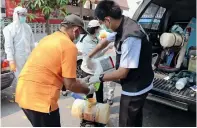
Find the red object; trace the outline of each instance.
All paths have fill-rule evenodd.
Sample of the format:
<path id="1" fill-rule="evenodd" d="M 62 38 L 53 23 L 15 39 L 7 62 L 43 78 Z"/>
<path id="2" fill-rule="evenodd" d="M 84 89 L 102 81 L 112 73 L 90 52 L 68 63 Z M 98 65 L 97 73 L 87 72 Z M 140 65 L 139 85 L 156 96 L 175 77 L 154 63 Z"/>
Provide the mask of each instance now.
<path id="1" fill-rule="evenodd" d="M 172 67 L 160 65 L 158 65 L 159 68 L 170 69 L 172 69 Z"/>
<path id="2" fill-rule="evenodd" d="M 6 11 L 6 17 L 12 17 L 14 10 L 14 9 L 20 2 L 20 0 L 7 0 L 5 1 Z"/>
<path id="3" fill-rule="evenodd" d="M 187 27 L 186 30 L 186 32 L 188 32 L 189 37 L 191 32 L 191 27 Z"/>
<path id="4" fill-rule="evenodd" d="M 1 68 L 4 68 L 9 67 L 9 61 L 7 60 L 3 60 L 2 65 L 1 63 Z"/>
<path id="5" fill-rule="evenodd" d="M 190 33 L 191 33 L 191 27 L 189 27 L 185 30 Z"/>
<path id="6" fill-rule="evenodd" d="M 112 56 L 109 57 L 113 67 L 114 69 L 115 66 L 111 57 Z"/>
<path id="7" fill-rule="evenodd" d="M 13 16 L 14 8 L 19 4 L 21 0 L 7 0 L 5 1 L 6 9 L 6 17 L 10 18 L 11 17 Z M 36 18 L 30 22 L 46 23 L 46 20 L 44 19 L 44 15 L 43 15 L 41 10 L 37 11 L 33 14 L 35 14 L 37 18 Z M 63 19 L 49 19 L 49 24 L 59 24 L 61 23 Z M 27 11 L 30 13 L 31 13 L 31 11 Z"/>

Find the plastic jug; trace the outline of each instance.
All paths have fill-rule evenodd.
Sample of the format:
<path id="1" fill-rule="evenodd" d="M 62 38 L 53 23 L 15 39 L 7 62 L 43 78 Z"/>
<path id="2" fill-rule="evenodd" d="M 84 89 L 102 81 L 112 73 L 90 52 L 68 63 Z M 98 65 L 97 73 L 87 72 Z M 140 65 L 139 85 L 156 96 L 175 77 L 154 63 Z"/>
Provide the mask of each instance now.
<path id="1" fill-rule="evenodd" d="M 109 104 L 96 103 L 96 99 L 95 98 L 91 98 L 87 100 L 77 99 L 75 100 L 72 106 L 71 112 L 72 116 L 89 121 L 105 124 L 107 124 L 109 120 L 110 112 L 110 108 Z"/>
<path id="2" fill-rule="evenodd" d="M 188 70 L 194 72 L 196 72 L 196 56 L 191 55 L 189 62 Z"/>

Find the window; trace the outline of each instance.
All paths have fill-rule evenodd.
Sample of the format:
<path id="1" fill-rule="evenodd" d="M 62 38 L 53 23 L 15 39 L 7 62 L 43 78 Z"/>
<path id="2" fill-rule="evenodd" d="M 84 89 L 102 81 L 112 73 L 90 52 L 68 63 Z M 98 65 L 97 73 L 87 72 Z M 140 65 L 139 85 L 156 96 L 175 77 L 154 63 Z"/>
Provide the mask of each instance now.
<path id="1" fill-rule="evenodd" d="M 158 30 L 158 28 L 160 23 L 161 17 L 162 19 L 164 12 L 165 14 L 166 9 L 155 4 L 151 3 L 142 16 L 139 21 L 139 22 L 142 26 L 142 27 L 147 29 Z"/>

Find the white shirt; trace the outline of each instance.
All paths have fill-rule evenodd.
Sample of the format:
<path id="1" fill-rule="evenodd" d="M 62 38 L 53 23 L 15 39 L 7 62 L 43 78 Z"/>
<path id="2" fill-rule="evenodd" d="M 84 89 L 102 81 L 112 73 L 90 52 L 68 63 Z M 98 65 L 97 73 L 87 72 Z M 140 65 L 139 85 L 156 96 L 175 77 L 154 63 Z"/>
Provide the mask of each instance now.
<path id="1" fill-rule="evenodd" d="M 95 48 L 98 43 L 98 41 L 95 37 L 94 39 L 91 35 L 86 35 L 83 40 L 82 42 L 78 42 L 76 45 L 78 50 L 79 51 L 86 55 L 90 53 L 88 52 L 90 52 Z"/>
<path id="2" fill-rule="evenodd" d="M 123 43 L 121 48 L 121 52 L 120 67 L 124 68 L 128 68 L 130 69 L 134 68 L 138 68 L 139 62 L 140 53 L 141 49 L 141 39 L 139 39 L 134 37 L 130 37 L 126 39 Z M 148 87 L 138 92 L 132 93 L 134 92 L 130 92 L 122 91 L 123 96 L 124 95 L 131 96 L 133 96 L 141 95 L 149 91 L 153 88 L 153 83 L 151 83 Z"/>

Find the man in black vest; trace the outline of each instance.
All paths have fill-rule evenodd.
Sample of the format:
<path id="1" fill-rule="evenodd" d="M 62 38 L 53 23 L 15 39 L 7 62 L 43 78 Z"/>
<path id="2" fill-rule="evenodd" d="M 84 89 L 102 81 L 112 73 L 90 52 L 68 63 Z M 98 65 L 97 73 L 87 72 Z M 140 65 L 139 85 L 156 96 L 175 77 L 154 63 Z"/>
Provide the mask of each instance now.
<path id="1" fill-rule="evenodd" d="M 91 83 L 107 81 L 114 81 L 119 80 L 122 87 L 121 99 L 120 103 L 119 124 L 120 127 L 142 127 L 142 119 L 143 117 L 142 112 L 145 100 L 147 96 L 149 91 L 153 88 L 153 81 L 154 75 L 151 64 L 152 58 L 152 44 L 147 40 L 149 40 L 147 35 L 141 26 L 131 19 L 127 17 L 122 15 L 122 11 L 119 6 L 113 1 L 107 0 L 99 2 L 95 10 L 95 15 L 101 23 L 109 29 L 113 31 L 107 38 L 97 45 L 97 46 L 89 55 L 85 60 L 87 64 L 91 62 L 91 58 L 99 51 L 107 46 L 110 42 L 114 41 L 115 46 L 116 50 L 116 70 L 110 73 L 102 75 L 96 75 L 91 77 L 89 81 Z"/>

